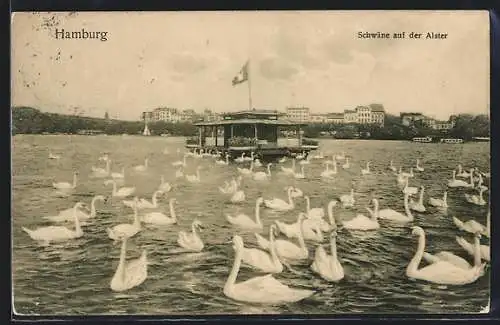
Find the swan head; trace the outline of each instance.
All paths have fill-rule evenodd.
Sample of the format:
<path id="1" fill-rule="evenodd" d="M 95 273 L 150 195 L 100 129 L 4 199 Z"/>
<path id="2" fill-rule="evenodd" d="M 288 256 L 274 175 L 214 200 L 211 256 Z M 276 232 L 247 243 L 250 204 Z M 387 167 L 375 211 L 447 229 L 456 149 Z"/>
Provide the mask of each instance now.
<path id="1" fill-rule="evenodd" d="M 412 235 L 419 235 L 424 234 L 424 229 L 419 226 L 415 226 L 413 227 L 412 228 Z"/>
<path id="2" fill-rule="evenodd" d="M 238 235 L 234 235 L 236 236 L 233 236 L 233 241 L 232 239 L 233 244 L 233 248 L 237 251 L 242 250 L 244 247 L 244 243 L 242 237 Z"/>

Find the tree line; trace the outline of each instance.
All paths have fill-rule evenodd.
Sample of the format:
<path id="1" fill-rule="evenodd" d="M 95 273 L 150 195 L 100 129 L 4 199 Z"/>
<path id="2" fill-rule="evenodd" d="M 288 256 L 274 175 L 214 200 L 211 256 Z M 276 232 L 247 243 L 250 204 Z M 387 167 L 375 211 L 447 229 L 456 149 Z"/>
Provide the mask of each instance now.
<path id="1" fill-rule="evenodd" d="M 408 140 L 414 137 L 424 137 L 429 136 L 435 138 L 452 137 L 470 140 L 474 137 L 490 137 L 490 121 L 488 115 L 459 114 L 455 120 L 455 126 L 449 130 L 436 130 L 428 127 L 417 121 L 408 126 L 402 124 L 400 117 L 386 114 L 384 126 L 356 124 L 310 124 L 304 128 L 304 137 L 311 138 L 326 137 L 342 139 L 351 139 L 355 138 L 389 140 Z M 19 134 L 63 133 L 74 134 L 81 130 L 98 130 L 110 135 L 123 134 L 141 134 L 144 128 L 144 121 L 124 121 L 102 118 L 96 118 L 49 113 L 44 113 L 37 109 L 29 107 L 13 107 L 12 112 L 12 134 Z M 168 134 L 174 136 L 192 136 L 197 135 L 197 128 L 191 123 L 169 123 L 161 121 L 148 123 L 148 127 L 152 135 Z"/>

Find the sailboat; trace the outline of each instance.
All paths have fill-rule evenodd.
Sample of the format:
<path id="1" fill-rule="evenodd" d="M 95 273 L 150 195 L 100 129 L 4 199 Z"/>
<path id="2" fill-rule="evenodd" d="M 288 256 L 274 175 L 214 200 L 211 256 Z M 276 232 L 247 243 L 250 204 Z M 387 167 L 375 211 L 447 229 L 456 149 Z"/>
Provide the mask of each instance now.
<path id="1" fill-rule="evenodd" d="M 147 123 L 145 123 L 145 127 L 143 131 L 143 135 L 146 136 L 150 136 L 151 134 L 149 129 Z"/>

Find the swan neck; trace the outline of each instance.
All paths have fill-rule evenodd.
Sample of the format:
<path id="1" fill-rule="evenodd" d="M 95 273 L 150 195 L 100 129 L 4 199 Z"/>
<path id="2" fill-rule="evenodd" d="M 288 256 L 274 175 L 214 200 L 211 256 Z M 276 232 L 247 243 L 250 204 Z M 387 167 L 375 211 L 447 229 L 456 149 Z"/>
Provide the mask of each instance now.
<path id="1" fill-rule="evenodd" d="M 417 251 L 412 259 L 408 265 L 407 269 L 407 273 L 410 272 L 416 272 L 423 256 L 425 248 L 425 232 L 424 234 L 423 232 L 419 234 L 419 238 Z"/>
<path id="2" fill-rule="evenodd" d="M 237 248 L 235 251 L 235 256 L 233 265 L 230 273 L 227 279 L 226 283 L 224 287 L 224 291 L 229 290 L 231 290 L 235 283 L 241 264 L 242 257 L 242 253 L 243 253 L 241 248 Z"/>

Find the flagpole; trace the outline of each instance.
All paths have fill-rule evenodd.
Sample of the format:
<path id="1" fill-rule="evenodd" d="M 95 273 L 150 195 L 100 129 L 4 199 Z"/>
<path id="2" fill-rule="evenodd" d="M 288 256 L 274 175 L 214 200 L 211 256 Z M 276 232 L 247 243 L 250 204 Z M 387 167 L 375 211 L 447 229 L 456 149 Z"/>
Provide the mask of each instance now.
<path id="1" fill-rule="evenodd" d="M 250 64 L 250 59 L 248 62 L 248 87 L 249 105 L 249 110 L 252 110 L 252 100 L 251 85 L 251 81 Z"/>

